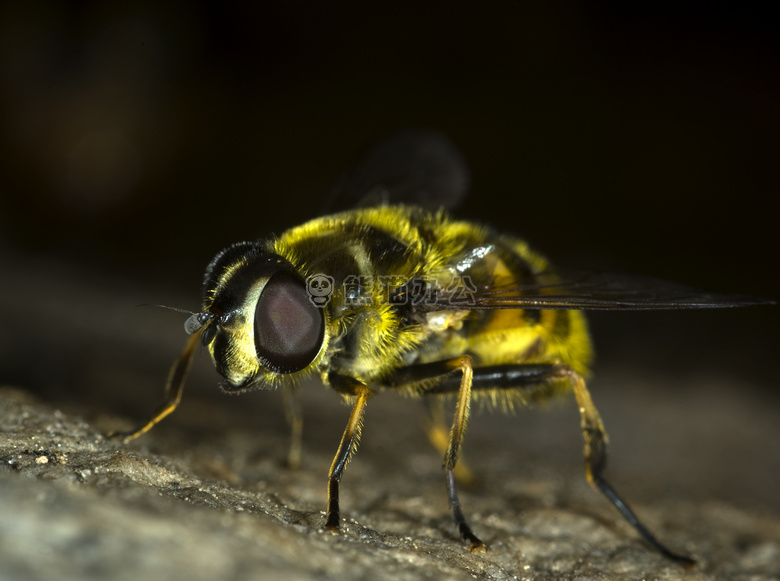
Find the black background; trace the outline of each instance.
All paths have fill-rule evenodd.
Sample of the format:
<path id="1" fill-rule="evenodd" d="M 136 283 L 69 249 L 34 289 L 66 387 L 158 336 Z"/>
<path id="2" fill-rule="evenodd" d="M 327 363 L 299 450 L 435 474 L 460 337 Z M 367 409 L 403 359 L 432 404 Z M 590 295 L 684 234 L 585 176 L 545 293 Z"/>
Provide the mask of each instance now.
<path id="1" fill-rule="evenodd" d="M 523 237 L 557 263 L 571 267 L 605 269 L 658 276 L 713 290 L 779 298 L 776 271 L 777 191 L 780 184 L 780 37 L 774 12 L 749 3 L 548 2 L 533 4 L 418 3 L 196 2 L 15 2 L 0 4 L 0 244 L 7 276 L 22 267 L 51 279 L 32 304 L 5 298 L 2 379 L 42 386 L 39 345 L 32 323 L 58 295 L 58 276 L 75 276 L 85 288 L 120 280 L 128 309 L 142 302 L 157 302 L 148 290 L 133 294 L 133 283 L 183 300 L 175 306 L 197 309 L 202 269 L 216 251 L 232 242 L 278 232 L 317 215 L 323 197 L 340 175 L 371 143 L 400 128 L 428 127 L 447 132 L 463 151 L 472 169 L 472 195 L 456 216 L 489 223 Z M 670 373 L 705 365 L 747 376 L 771 390 L 778 384 L 771 364 L 778 351 L 776 306 L 722 313 L 619 314 L 593 318 L 602 359 L 662 367 Z M 138 326 L 156 317 L 178 328 L 169 315 L 142 313 Z M 3 297 L 30 296 L 21 282 Z"/>

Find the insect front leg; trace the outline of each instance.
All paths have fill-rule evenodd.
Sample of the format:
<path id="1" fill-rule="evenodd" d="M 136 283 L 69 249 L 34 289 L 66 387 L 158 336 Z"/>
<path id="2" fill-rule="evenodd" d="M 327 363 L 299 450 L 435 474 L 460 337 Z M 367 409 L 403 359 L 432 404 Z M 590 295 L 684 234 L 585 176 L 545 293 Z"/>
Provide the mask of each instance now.
<path id="1" fill-rule="evenodd" d="M 300 466 L 302 449 L 303 417 L 300 402 L 300 389 L 298 385 L 286 386 L 283 391 L 283 398 L 285 414 L 286 419 L 291 429 L 291 438 L 287 461 L 289 468 L 296 469 Z"/>
<path id="2" fill-rule="evenodd" d="M 350 377 L 333 374 L 329 374 L 329 382 L 335 391 L 356 397 L 351 414 L 329 472 L 328 497 L 328 514 L 324 528 L 334 533 L 338 533 L 340 525 L 339 498 L 339 483 L 345 468 L 351 457 L 357 449 L 365 410 L 368 400 L 374 394 L 366 385 Z"/>
<path id="3" fill-rule="evenodd" d="M 125 442 L 132 440 L 145 433 L 176 409 L 180 402 L 186 377 L 190 369 L 194 352 L 205 326 L 199 331 L 192 334 L 188 340 L 182 353 L 171 368 L 165 388 L 165 397 L 162 403 L 146 423 L 133 430 L 121 432 L 113 431 L 106 435 L 112 438 L 123 438 Z"/>

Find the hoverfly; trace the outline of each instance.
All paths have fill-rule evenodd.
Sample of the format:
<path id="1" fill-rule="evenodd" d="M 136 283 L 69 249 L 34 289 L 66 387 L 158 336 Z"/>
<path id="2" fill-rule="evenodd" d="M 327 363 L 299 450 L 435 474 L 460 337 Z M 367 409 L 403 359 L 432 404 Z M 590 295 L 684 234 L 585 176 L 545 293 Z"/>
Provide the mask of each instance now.
<path id="1" fill-rule="evenodd" d="M 206 345 L 228 393 L 279 387 L 285 392 L 293 432 L 290 461 L 298 462 L 302 421 L 295 399 L 300 381 L 316 375 L 353 406 L 329 473 L 326 530 L 340 531 L 339 484 L 347 464 L 356 451 L 367 401 L 383 389 L 438 401 L 449 395 L 456 398 L 450 427 L 441 413 L 437 414 L 428 435 L 442 454 L 449 502 L 458 531 L 474 553 L 487 548 L 467 523 L 456 491 L 456 467 L 472 401 L 480 399 L 499 409 L 530 405 L 572 391 L 580 411 L 587 481 L 607 498 L 648 543 L 666 557 L 689 566 L 695 561 L 666 548 L 642 523 L 604 477 L 608 436 L 585 384 L 591 362 L 591 346 L 583 309 L 634 310 L 716 308 L 766 304 L 772 302 L 747 296 L 708 293 L 656 279 L 557 270 L 521 240 L 474 223 L 454 220 L 446 213 L 465 196 L 469 173 L 458 151 L 444 136 L 433 132 L 405 132 L 378 145 L 337 188 L 332 204 L 354 208 L 318 218 L 275 237 L 233 244 L 216 255 L 205 271 L 202 309 L 187 320 L 184 327 L 191 336 L 169 375 L 163 404 L 145 425 L 121 435 L 130 440 L 143 434 L 177 407 L 196 345 Z"/>

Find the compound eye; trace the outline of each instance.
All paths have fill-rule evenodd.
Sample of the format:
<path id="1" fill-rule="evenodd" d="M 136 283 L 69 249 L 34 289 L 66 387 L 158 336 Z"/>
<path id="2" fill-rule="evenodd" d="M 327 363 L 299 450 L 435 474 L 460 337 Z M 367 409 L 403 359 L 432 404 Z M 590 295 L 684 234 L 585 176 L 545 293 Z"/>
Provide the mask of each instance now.
<path id="1" fill-rule="evenodd" d="M 271 277 L 264 288 L 257 303 L 255 311 L 255 344 L 257 353 L 262 363 L 274 371 L 282 373 L 291 373 L 303 369 L 315 359 L 323 343 L 324 329 L 324 313 L 310 301 L 304 282 L 284 271 L 280 271 Z"/>

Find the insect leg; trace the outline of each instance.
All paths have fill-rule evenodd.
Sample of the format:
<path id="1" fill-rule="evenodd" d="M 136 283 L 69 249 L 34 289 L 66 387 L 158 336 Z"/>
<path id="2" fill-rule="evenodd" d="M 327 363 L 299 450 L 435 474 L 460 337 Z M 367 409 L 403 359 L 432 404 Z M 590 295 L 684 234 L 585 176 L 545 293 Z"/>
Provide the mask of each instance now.
<path id="1" fill-rule="evenodd" d="M 183 351 L 170 370 L 165 389 L 165 398 L 163 402 L 154 413 L 149 421 L 134 430 L 122 432 L 109 432 L 107 436 L 113 438 L 123 438 L 125 442 L 132 440 L 145 433 L 176 409 L 181 399 L 184 382 L 190 369 L 195 348 L 199 341 L 204 327 L 199 331 L 192 334 L 189 338 Z"/>
<path id="2" fill-rule="evenodd" d="M 466 520 L 461 508 L 455 485 L 454 471 L 457 464 L 459 451 L 465 431 L 469 413 L 473 372 L 471 356 L 463 355 L 447 360 L 408 366 L 385 380 L 385 384 L 391 388 L 422 383 L 424 386 L 425 381 L 445 377 L 442 381 L 452 388 L 446 391 L 457 391 L 457 403 L 444 455 L 444 465 L 449 501 L 456 525 L 462 538 L 471 543 L 470 548 L 471 552 L 480 552 L 486 550 L 486 546 L 472 531 Z M 430 393 L 429 389 L 424 389 L 424 393 Z M 460 378 L 455 372 L 461 371 Z M 433 387 L 432 391 L 440 394 Z"/>
<path id="3" fill-rule="evenodd" d="M 429 440 L 437 451 L 443 456 L 447 449 L 449 437 L 449 430 L 446 422 L 444 406 L 444 400 L 441 398 L 425 398 L 427 416 L 424 422 L 424 428 Z M 468 486 L 473 486 L 477 480 L 472 471 L 464 461 L 461 454 L 454 469 L 454 474 L 457 481 Z"/>
<path id="4" fill-rule="evenodd" d="M 472 385 L 472 391 L 502 389 L 511 390 L 522 389 L 531 390 L 543 388 L 554 381 L 563 379 L 560 370 L 563 366 L 552 364 L 505 364 L 492 366 L 480 367 L 473 370 Z M 424 390 L 424 394 L 444 394 L 457 392 L 461 387 L 457 377 L 450 376 L 445 378 L 440 382 Z M 415 374 L 416 368 L 420 368 L 430 364 L 407 367 L 404 374 L 410 378 Z"/>
<path id="5" fill-rule="evenodd" d="M 687 567 L 695 566 L 695 561 L 689 557 L 675 553 L 663 545 L 639 520 L 633 511 L 604 478 L 603 473 L 606 467 L 606 454 L 608 438 L 601 419 L 587 389 L 583 378 L 565 365 L 553 364 L 505 364 L 474 369 L 472 384 L 472 390 L 519 389 L 530 390 L 541 389 L 556 381 L 567 380 L 571 383 L 578 405 L 581 417 L 581 424 L 585 444 L 584 453 L 585 457 L 586 477 L 590 484 L 604 495 L 645 540 L 664 556 Z M 445 377 L 443 380 L 425 391 L 425 393 L 452 393 L 461 389 L 453 377 Z M 404 372 L 404 379 L 408 381 L 420 379 L 420 371 L 425 365 L 408 367 Z"/>
<path id="6" fill-rule="evenodd" d="M 367 402 L 372 394 L 371 390 L 362 383 L 349 377 L 332 374 L 328 377 L 332 387 L 338 392 L 356 397 L 352 411 L 329 472 L 328 499 L 328 515 L 324 529 L 338 534 L 340 524 L 339 501 L 339 483 L 345 468 L 351 457 L 357 449 L 363 419 Z"/>
<path id="7" fill-rule="evenodd" d="M 606 452 L 608 439 L 602 421 L 586 387 L 583 378 L 565 367 L 561 367 L 562 373 L 569 373 L 581 416 L 581 426 L 585 444 L 584 448 L 586 475 L 588 482 L 597 489 L 610 501 L 626 520 L 630 524 L 634 527 L 645 540 L 664 556 L 689 568 L 695 565 L 695 560 L 689 557 L 675 553 L 662 544 L 639 520 L 633 511 L 608 482 L 602 476 L 607 460 Z"/>
<path id="8" fill-rule="evenodd" d="M 291 429 L 291 438 L 287 461 L 290 468 L 297 469 L 300 465 L 302 447 L 303 417 L 300 405 L 300 400 L 299 396 L 300 392 L 299 386 L 294 385 L 290 386 L 286 386 L 283 392 L 283 399 L 286 419 Z"/>
<path id="9" fill-rule="evenodd" d="M 444 456 L 444 463 L 449 501 L 454 517 L 456 525 L 463 539 L 471 543 L 470 548 L 471 552 L 482 552 L 486 550 L 486 546 L 472 531 L 463 514 L 455 486 L 454 469 L 457 463 L 458 455 L 466 427 L 470 408 L 472 377 L 473 373 L 471 356 L 464 355 L 445 362 L 447 366 L 452 370 L 460 369 L 462 375 L 448 446 Z"/>

